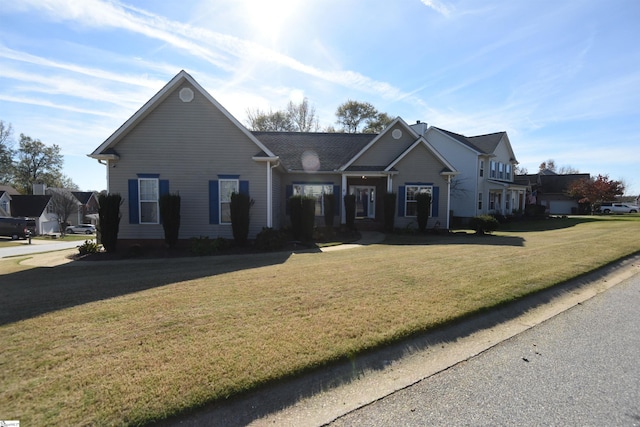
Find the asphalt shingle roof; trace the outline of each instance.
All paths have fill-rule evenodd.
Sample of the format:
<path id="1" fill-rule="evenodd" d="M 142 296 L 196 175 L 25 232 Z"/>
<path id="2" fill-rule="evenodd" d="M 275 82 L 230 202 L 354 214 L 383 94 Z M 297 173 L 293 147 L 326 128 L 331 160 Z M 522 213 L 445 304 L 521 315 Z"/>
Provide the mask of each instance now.
<path id="1" fill-rule="evenodd" d="M 251 133 L 279 158 L 283 167 L 290 171 L 335 171 L 345 164 L 378 135 L 375 134 L 325 133 L 272 132 L 259 132 L 255 131 Z"/>
<path id="2" fill-rule="evenodd" d="M 11 206 L 11 214 L 15 217 L 38 217 L 42 214 L 52 196 L 46 195 L 17 195 L 12 197 Z"/>
<path id="3" fill-rule="evenodd" d="M 444 133 L 464 144 L 477 151 L 484 154 L 492 154 L 505 134 L 505 132 L 499 132 L 483 135 L 469 137 L 445 130 L 445 129 L 434 127 Z"/>

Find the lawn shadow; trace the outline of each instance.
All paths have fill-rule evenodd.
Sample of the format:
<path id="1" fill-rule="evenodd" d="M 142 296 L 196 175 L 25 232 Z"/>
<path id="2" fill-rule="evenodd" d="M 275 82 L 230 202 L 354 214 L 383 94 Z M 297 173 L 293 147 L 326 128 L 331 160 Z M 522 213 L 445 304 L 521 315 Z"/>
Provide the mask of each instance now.
<path id="1" fill-rule="evenodd" d="M 58 310 L 180 282 L 242 270 L 286 263 L 292 252 L 285 251 L 246 255 L 225 255 L 201 257 L 166 258 L 111 261 L 76 261 L 55 267 L 40 267 L 19 272 L 2 275 L 0 282 L 0 325 L 27 319 Z"/>
<path id="2" fill-rule="evenodd" d="M 601 219 L 595 216 L 551 216 L 546 219 L 540 220 L 521 220 L 509 222 L 501 225 L 499 230 L 510 232 L 525 232 L 548 231 L 569 228 L 584 223 L 599 221 Z"/>
<path id="3" fill-rule="evenodd" d="M 390 245 L 407 246 L 414 245 L 418 246 L 423 245 L 477 245 L 500 246 L 510 246 L 519 247 L 524 246 L 525 239 L 518 236 L 506 236 L 494 234 L 477 234 L 472 232 L 458 231 L 460 232 L 440 233 L 431 234 L 429 233 L 421 233 L 403 235 L 391 234 L 386 235 L 383 245 Z"/>
<path id="4" fill-rule="evenodd" d="M 321 367 L 294 377 L 272 382 L 259 389 L 222 401 L 213 402 L 203 407 L 154 424 L 156 426 L 168 426 L 195 427 L 200 425 L 233 427 L 247 425 L 288 408 L 303 400 L 352 383 L 372 372 L 386 370 L 395 362 L 415 353 L 448 346 L 479 331 L 493 328 L 505 322 L 516 318 L 535 308 L 549 303 L 563 294 L 579 289 L 604 278 L 618 269 L 638 262 L 639 256 L 635 255 L 611 264 L 606 267 L 512 302 L 507 302 L 498 307 L 472 314 L 446 324 L 422 334 L 336 362 L 329 366 Z"/>

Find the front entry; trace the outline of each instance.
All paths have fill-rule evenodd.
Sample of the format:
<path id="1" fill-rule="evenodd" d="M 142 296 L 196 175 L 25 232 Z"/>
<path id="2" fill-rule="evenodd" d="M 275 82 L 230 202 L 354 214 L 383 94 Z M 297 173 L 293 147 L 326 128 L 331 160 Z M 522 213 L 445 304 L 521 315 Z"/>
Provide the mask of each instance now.
<path id="1" fill-rule="evenodd" d="M 353 186 L 350 186 L 350 194 L 356 194 L 356 218 L 368 218 L 375 219 L 376 206 L 375 204 L 376 196 L 375 192 L 376 188 L 373 186 L 362 186 L 357 185 Z"/>

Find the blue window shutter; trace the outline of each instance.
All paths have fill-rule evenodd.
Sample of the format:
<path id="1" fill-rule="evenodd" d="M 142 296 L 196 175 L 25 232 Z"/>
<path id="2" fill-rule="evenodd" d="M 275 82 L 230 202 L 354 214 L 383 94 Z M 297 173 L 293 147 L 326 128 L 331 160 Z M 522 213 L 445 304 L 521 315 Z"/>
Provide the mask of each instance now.
<path id="1" fill-rule="evenodd" d="M 337 216 L 341 215 L 340 214 L 340 207 L 342 203 L 341 199 L 341 195 L 340 186 L 338 185 L 334 185 L 333 187 L 334 201 L 334 206 L 335 204 L 334 214 Z"/>
<path id="2" fill-rule="evenodd" d="M 405 186 L 399 186 L 398 189 L 398 217 L 404 217 L 405 215 Z"/>
<path id="3" fill-rule="evenodd" d="M 439 203 L 439 187 L 434 186 L 432 190 L 432 217 L 438 217 Z"/>
<path id="4" fill-rule="evenodd" d="M 239 181 L 239 193 L 242 194 L 249 196 L 249 181 Z"/>
<path id="5" fill-rule="evenodd" d="M 219 224 L 219 195 L 218 180 L 210 180 L 209 183 L 209 224 Z"/>
<path id="6" fill-rule="evenodd" d="M 169 180 L 159 180 L 159 196 L 169 194 Z"/>
<path id="7" fill-rule="evenodd" d="M 286 201 L 285 199 L 286 211 L 286 215 L 290 215 L 290 198 L 292 197 L 293 193 L 293 185 L 287 185 L 286 188 L 285 195 Z"/>
<path id="8" fill-rule="evenodd" d="M 139 224 L 139 209 L 138 184 L 138 179 L 129 179 L 128 182 L 128 186 L 129 220 L 129 224 Z"/>

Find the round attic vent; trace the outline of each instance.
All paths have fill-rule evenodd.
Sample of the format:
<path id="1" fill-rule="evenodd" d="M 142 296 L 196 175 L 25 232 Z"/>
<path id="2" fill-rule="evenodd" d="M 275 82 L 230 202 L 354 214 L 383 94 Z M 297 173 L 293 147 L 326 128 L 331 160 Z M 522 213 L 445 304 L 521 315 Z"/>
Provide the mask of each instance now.
<path id="1" fill-rule="evenodd" d="M 188 88 L 182 88 L 179 93 L 180 98 L 183 102 L 187 103 L 192 101 L 194 97 L 194 93 L 192 89 Z"/>
<path id="2" fill-rule="evenodd" d="M 392 131 L 392 137 L 397 140 L 401 138 L 402 136 L 402 131 L 400 129 L 396 129 Z"/>

